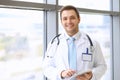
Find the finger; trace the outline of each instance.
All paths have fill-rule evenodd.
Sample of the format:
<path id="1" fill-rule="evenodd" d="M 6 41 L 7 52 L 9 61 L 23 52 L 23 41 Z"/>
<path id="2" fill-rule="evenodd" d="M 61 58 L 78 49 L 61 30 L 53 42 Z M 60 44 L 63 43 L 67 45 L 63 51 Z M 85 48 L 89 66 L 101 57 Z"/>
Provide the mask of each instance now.
<path id="1" fill-rule="evenodd" d="M 69 77 L 70 76 L 74 75 L 74 73 L 72 72 L 68 72 Z"/>
<path id="2" fill-rule="evenodd" d="M 76 80 L 88 80 L 88 79 L 82 76 L 78 76 L 77 75 Z"/>
<path id="3" fill-rule="evenodd" d="M 71 77 L 69 76 L 71 76 L 73 75 L 69 72 L 68 71 L 67 76 Z"/>
<path id="4" fill-rule="evenodd" d="M 88 80 L 89 79 L 92 77 L 92 73 L 90 72 L 88 73 L 86 73 L 85 76 Z"/>
<path id="5" fill-rule="evenodd" d="M 77 80 L 89 80 L 90 78 L 88 74 L 86 73 L 87 74 L 83 74 L 76 77 Z"/>
<path id="6" fill-rule="evenodd" d="M 67 77 L 71 77 L 74 73 L 74 72 L 70 70 L 65 70 L 67 71 L 64 71 L 65 76 Z"/>
<path id="7" fill-rule="evenodd" d="M 75 74 L 75 71 L 73 70 L 68 70 L 68 71 L 71 75 Z"/>

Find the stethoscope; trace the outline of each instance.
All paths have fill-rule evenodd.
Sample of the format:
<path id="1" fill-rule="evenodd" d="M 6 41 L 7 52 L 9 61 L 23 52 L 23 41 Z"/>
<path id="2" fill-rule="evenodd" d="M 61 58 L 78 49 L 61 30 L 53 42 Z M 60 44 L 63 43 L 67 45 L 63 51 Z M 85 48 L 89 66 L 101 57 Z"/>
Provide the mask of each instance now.
<path id="1" fill-rule="evenodd" d="M 93 44 L 91 38 L 86 34 L 87 37 L 89 41 L 90 45 L 90 51 L 93 52 Z M 53 38 L 51 42 L 52 45 L 54 41 L 56 38 L 58 42 L 57 43 L 58 46 L 60 42 L 59 36 L 62 34 L 59 34 Z"/>

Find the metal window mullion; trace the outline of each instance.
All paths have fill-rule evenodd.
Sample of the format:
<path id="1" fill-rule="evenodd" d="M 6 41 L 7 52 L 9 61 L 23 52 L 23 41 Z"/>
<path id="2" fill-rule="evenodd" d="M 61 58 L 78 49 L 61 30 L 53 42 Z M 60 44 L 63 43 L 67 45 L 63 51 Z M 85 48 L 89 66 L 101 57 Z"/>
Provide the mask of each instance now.
<path id="1" fill-rule="evenodd" d="M 58 31 L 57 32 L 58 28 L 58 13 L 57 10 L 58 12 L 57 7 L 56 3 L 57 5 L 57 0 L 47 0 L 47 2 L 45 3 L 49 4 L 54 5 L 54 9 L 50 10 L 47 11 L 47 45 L 53 37 L 57 35 Z"/>
<path id="2" fill-rule="evenodd" d="M 4 1 L 0 1 L 0 8 L 13 8 L 24 9 L 37 10 L 55 10 L 55 5 L 42 3 L 26 2 L 22 1 L 16 1 L 2 0 Z"/>
<path id="3" fill-rule="evenodd" d="M 113 28 L 112 33 L 112 41 L 113 39 L 112 44 L 112 63 L 113 69 L 112 67 L 113 71 L 112 69 L 113 74 L 112 75 L 113 79 L 111 80 L 119 80 L 120 79 L 119 72 L 118 70 L 120 66 L 120 61 L 119 63 L 120 59 L 120 48 L 119 50 L 120 46 L 120 25 L 119 20 L 120 22 L 120 17 L 116 16 L 113 16 L 113 23 L 112 30 Z"/>
<path id="4" fill-rule="evenodd" d="M 3 0 L 1 0 L 0 3 L 0 7 L 13 8 L 26 9 L 41 10 L 57 10 L 58 8 L 58 10 L 63 6 L 58 6 L 58 1 L 56 0 L 47 0 L 47 2 L 45 3 L 37 3 L 31 2 L 17 1 Z M 118 8 L 116 11 L 116 6 L 113 10 L 113 11 L 98 10 L 90 9 L 82 8 L 78 8 L 78 10 L 82 13 L 86 13 L 91 14 L 91 13 L 95 14 L 110 15 L 120 15 L 120 12 L 118 12 Z M 115 4 L 118 3 L 117 1 Z"/>
<path id="5" fill-rule="evenodd" d="M 120 48 L 119 50 L 120 46 L 120 15 L 116 16 L 112 16 L 113 20 L 112 18 L 112 26 L 113 24 L 112 29 L 112 65 L 111 63 L 112 69 L 112 80 L 119 80 L 120 78 L 118 68 L 119 70 L 120 65 L 119 60 L 120 62 Z M 120 14 L 120 1 L 118 0 L 112 0 L 112 10 L 114 11 L 118 11 Z"/>

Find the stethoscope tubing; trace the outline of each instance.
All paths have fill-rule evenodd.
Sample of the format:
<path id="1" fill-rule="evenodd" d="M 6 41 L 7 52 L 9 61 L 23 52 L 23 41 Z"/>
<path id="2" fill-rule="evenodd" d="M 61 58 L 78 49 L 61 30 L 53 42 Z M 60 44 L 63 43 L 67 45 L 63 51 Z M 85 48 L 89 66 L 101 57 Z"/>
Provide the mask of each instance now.
<path id="1" fill-rule="evenodd" d="M 58 42 L 57 43 L 58 46 L 60 42 L 59 37 L 61 34 L 59 34 L 53 38 L 51 42 L 52 45 L 53 43 L 56 38 L 57 38 Z M 93 47 L 93 44 L 91 38 L 86 34 L 87 37 L 89 41 L 91 47 Z"/>

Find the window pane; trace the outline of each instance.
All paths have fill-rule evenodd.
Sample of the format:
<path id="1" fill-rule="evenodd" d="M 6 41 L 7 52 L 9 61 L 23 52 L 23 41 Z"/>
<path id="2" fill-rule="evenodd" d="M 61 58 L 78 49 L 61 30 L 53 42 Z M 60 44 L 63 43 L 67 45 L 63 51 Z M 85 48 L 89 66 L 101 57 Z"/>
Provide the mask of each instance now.
<path id="1" fill-rule="evenodd" d="M 84 8 L 94 9 L 103 10 L 110 10 L 110 1 L 112 0 L 59 0 L 59 5 L 73 5 L 77 7 Z"/>
<path id="2" fill-rule="evenodd" d="M 79 25 L 79 30 L 88 34 L 90 37 L 99 42 L 102 49 L 103 54 L 105 58 L 107 65 L 107 70 L 106 74 L 102 77 L 102 80 L 111 80 L 111 71 L 112 69 L 110 65 L 111 65 L 111 64 L 110 60 L 111 62 L 110 56 L 111 52 L 110 54 L 110 33 L 111 23 L 110 25 L 111 21 L 110 16 L 94 15 L 81 14 L 81 21 Z M 60 22 L 60 19 L 59 21 L 60 25 L 59 26 L 59 33 L 63 32 L 63 28 Z"/>
<path id="3" fill-rule="evenodd" d="M 44 0 L 12 0 L 15 1 L 20 1 L 31 2 L 43 3 Z"/>
<path id="4" fill-rule="evenodd" d="M 0 80 L 43 80 L 42 70 L 41 66 L 43 51 L 43 13 L 42 11 L 24 10 L 12 9 L 8 9 L 0 8 Z"/>

